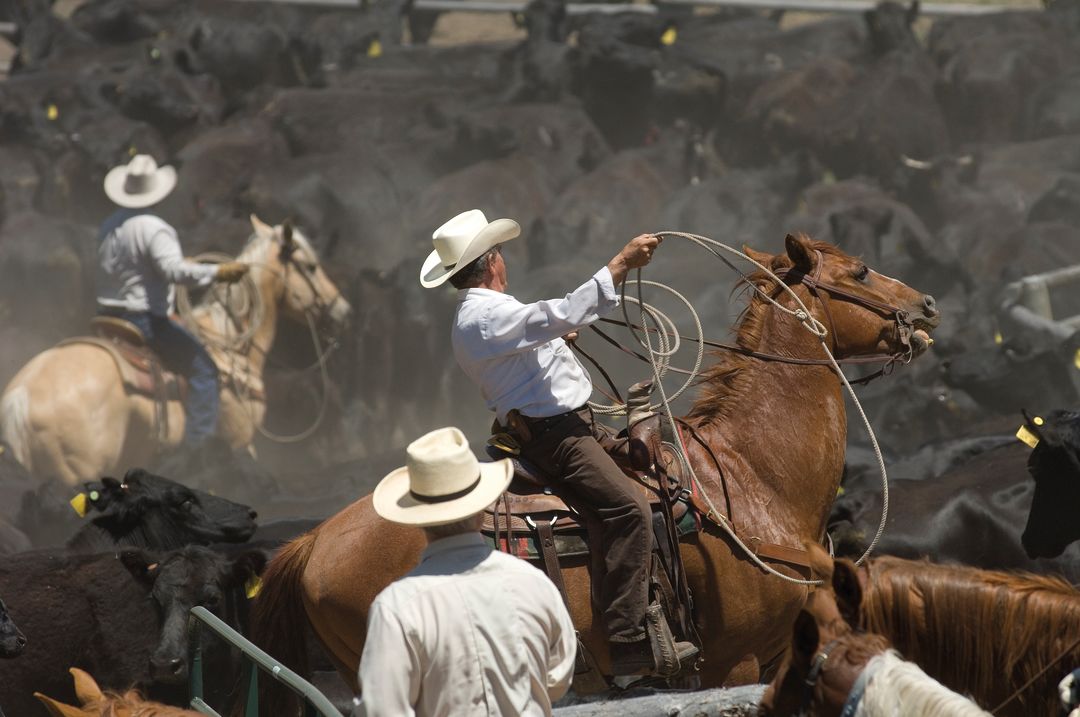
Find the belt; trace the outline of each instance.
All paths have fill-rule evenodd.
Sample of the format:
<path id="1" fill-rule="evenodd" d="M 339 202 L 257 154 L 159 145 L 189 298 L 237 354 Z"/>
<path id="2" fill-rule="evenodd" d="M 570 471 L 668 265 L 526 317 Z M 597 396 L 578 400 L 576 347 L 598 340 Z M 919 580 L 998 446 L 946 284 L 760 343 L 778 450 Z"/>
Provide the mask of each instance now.
<path id="1" fill-rule="evenodd" d="M 553 416 L 536 418 L 527 416 L 523 414 L 519 414 L 522 420 L 538 433 L 548 430 L 549 428 L 563 420 L 584 410 L 592 411 L 587 404 L 580 407 Z"/>

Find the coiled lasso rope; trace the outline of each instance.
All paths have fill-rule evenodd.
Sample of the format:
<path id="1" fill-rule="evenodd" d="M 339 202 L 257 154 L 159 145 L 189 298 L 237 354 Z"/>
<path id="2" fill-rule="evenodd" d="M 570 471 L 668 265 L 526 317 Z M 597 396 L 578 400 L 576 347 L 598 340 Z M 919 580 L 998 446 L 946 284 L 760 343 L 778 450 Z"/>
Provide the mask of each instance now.
<path id="1" fill-rule="evenodd" d="M 230 363 L 227 374 L 234 379 L 232 385 L 244 412 L 260 434 L 272 441 L 285 444 L 298 443 L 312 436 L 321 426 L 327 413 L 331 389 L 327 361 L 331 351 L 323 351 L 316 325 L 309 312 L 304 313 L 316 356 L 315 363 L 299 372 L 318 368 L 322 385 L 322 393 L 316 417 L 308 427 L 296 434 L 284 435 L 272 432 L 255 419 L 250 388 L 245 382 L 235 380 L 235 360 L 238 355 L 248 350 L 255 335 L 265 320 L 265 309 L 261 291 L 249 272 L 239 283 L 241 291 L 234 293 L 232 285 L 224 285 L 224 296 L 220 293 L 222 285 L 216 284 L 209 288 L 225 315 L 226 322 L 231 322 L 237 333 L 218 334 L 209 332 L 196 321 L 188 289 L 181 284 L 176 287 L 176 310 L 187 326 L 194 330 L 205 344 L 220 351 L 229 357 Z M 208 252 L 194 257 L 194 261 L 212 263 L 235 261 L 234 257 L 224 253 Z M 249 266 L 285 277 L 280 269 L 264 262 L 245 261 Z"/>
<path id="2" fill-rule="evenodd" d="M 778 571 L 767 564 L 740 539 L 726 517 L 720 513 L 688 460 L 688 453 L 670 404 L 687 390 L 700 373 L 705 343 L 701 320 L 691 302 L 674 288 L 659 282 L 643 280 L 640 267 L 634 279 L 625 280 L 622 290 L 622 308 L 626 326 L 640 347 L 646 350 L 660 398 L 659 402 L 650 406 L 650 410 L 660 411 L 672 427 L 672 432 L 678 442 L 680 460 L 697 487 L 709 509 L 709 517 L 746 553 L 750 560 L 767 573 L 798 585 L 820 585 L 822 581 L 793 578 Z M 885 529 L 889 505 L 888 477 L 881 449 L 869 420 L 853 388 L 827 345 L 828 329 L 814 317 L 798 295 L 770 269 L 742 252 L 723 243 L 700 235 L 675 231 L 660 231 L 655 236 L 681 238 L 701 247 L 720 260 L 745 279 L 747 285 L 775 308 L 797 320 L 804 328 L 818 339 L 834 372 L 839 376 L 855 405 L 871 440 L 882 480 L 882 513 L 876 534 L 864 552 L 855 563 L 860 566 L 872 553 Z M 662 380 L 671 368 L 671 359 L 680 347 L 681 338 L 672 319 L 642 298 L 642 286 L 650 286 L 667 292 L 686 306 L 694 325 L 698 349 L 693 368 L 685 382 L 669 397 Z M 721 252 L 725 252 L 748 261 L 770 278 L 795 301 L 796 309 L 785 307 L 758 287 Z M 591 409 L 602 415 L 623 415 L 627 410 L 626 403 L 605 405 L 590 402 Z M 640 323 L 637 327 L 629 318 L 627 303 L 637 304 L 640 312 Z M 626 295 L 626 285 L 632 282 L 637 286 L 637 297 Z M 653 345 L 652 335 L 657 337 L 657 346 Z"/>

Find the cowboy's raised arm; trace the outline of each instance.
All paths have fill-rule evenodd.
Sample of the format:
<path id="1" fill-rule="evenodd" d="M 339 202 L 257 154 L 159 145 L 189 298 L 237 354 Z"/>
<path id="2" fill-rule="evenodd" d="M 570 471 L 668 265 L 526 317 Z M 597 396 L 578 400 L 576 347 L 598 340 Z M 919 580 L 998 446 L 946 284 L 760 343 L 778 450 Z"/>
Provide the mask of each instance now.
<path id="1" fill-rule="evenodd" d="M 148 253 L 158 274 L 168 282 L 203 287 L 210 285 L 218 275 L 218 265 L 203 264 L 185 259 L 181 251 L 180 245 L 174 230 L 162 221 L 153 231 L 148 241 Z"/>

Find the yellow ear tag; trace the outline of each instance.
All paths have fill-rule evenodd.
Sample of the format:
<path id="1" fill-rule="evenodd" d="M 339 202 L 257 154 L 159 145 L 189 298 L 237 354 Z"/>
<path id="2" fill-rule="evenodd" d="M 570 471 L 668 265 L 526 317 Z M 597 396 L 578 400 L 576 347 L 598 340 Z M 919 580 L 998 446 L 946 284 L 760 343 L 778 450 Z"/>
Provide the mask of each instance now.
<path id="1" fill-rule="evenodd" d="M 995 331 L 994 336 L 994 343 L 1000 346 L 1003 342 L 1003 337 L 1000 331 Z"/>
<path id="2" fill-rule="evenodd" d="M 79 493 L 69 501 L 71 505 L 80 518 L 85 517 L 87 510 L 87 495 L 84 493 Z"/>
<path id="3" fill-rule="evenodd" d="M 1074 366 L 1078 369 L 1080 369 L 1080 349 L 1077 349 L 1074 355 Z M 2 447 L 0 447 L 0 450 L 2 450 Z"/>
<path id="4" fill-rule="evenodd" d="M 254 599 L 259 593 L 261 589 L 261 578 L 258 576 L 254 576 L 245 583 L 245 592 L 248 599 Z"/>
<path id="5" fill-rule="evenodd" d="M 1028 429 L 1026 425 L 1021 425 L 1016 433 L 1016 437 L 1021 441 L 1033 449 L 1038 445 L 1039 441 L 1038 437 Z"/>
<path id="6" fill-rule="evenodd" d="M 677 29 L 673 26 L 667 29 L 662 35 L 660 39 L 661 44 L 665 46 L 671 46 L 677 41 Z"/>
<path id="7" fill-rule="evenodd" d="M 378 58 L 383 54 L 383 50 L 380 41 L 376 39 L 372 41 L 367 50 L 367 56 L 371 58 Z"/>
<path id="8" fill-rule="evenodd" d="M 53 121 L 57 120 L 59 116 L 59 112 L 58 107 L 54 104 L 49 104 L 46 109 L 46 113 L 48 120 Z"/>

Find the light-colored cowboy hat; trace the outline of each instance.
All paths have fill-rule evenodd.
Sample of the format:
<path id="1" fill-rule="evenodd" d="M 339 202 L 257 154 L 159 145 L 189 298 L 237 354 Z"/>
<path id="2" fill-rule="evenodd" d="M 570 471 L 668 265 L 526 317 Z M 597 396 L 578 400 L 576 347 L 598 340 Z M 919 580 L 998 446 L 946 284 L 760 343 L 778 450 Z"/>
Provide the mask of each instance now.
<path id="1" fill-rule="evenodd" d="M 436 526 L 454 522 L 478 513 L 499 498 L 511 481 L 514 471 L 510 459 L 489 463 L 480 463 L 473 453 L 464 434 L 458 428 L 448 427 L 433 431 L 413 441 L 406 449 L 407 464 L 391 472 L 380 481 L 373 494 L 373 507 L 380 516 L 395 523 L 416 526 Z"/>
<path id="2" fill-rule="evenodd" d="M 104 182 L 104 192 L 114 203 L 127 208 L 145 208 L 160 202 L 176 187 L 177 175 L 175 169 L 170 166 L 158 166 L 152 155 L 136 154 L 128 164 L 115 167 L 107 173 Z"/>
<path id="3" fill-rule="evenodd" d="M 440 286 L 455 273 L 469 264 L 491 248 L 519 236 L 521 231 L 518 223 L 510 219 L 498 219 L 489 223 L 481 210 L 473 209 L 457 215 L 436 230 L 432 237 L 435 248 L 425 261 L 420 273 L 420 282 L 426 289 Z"/>

